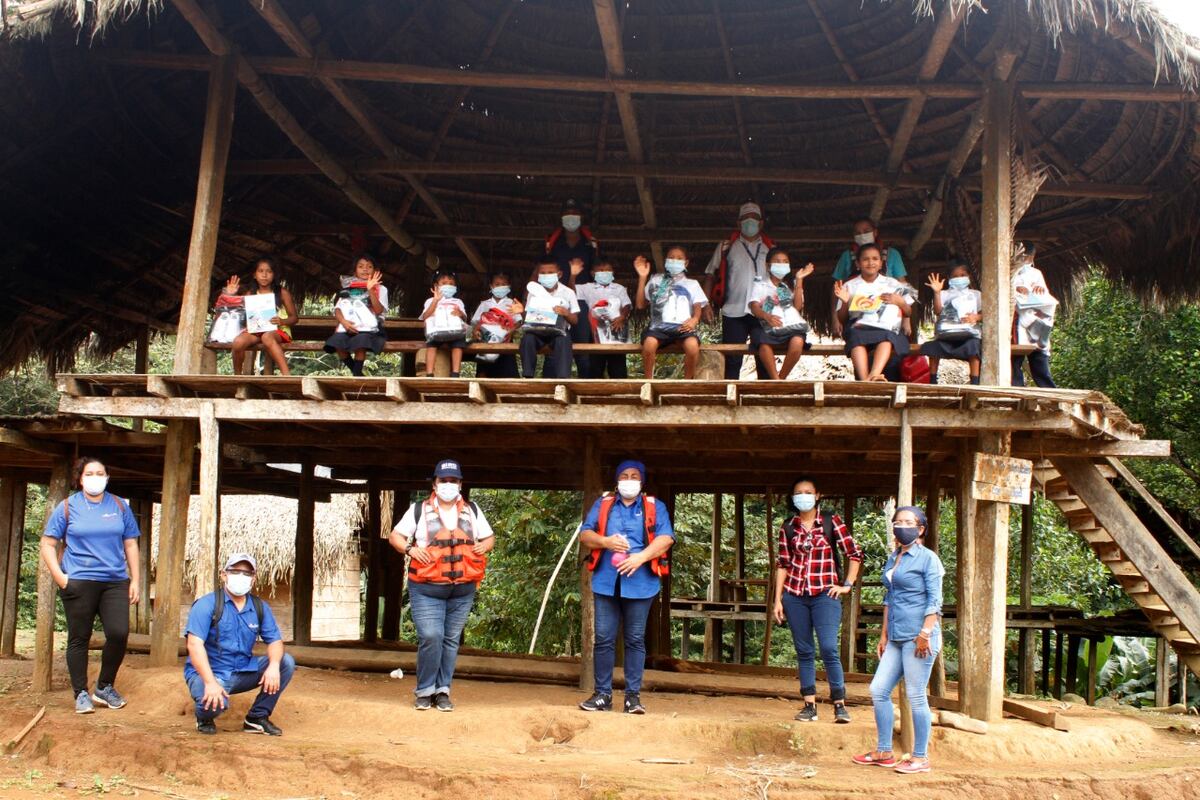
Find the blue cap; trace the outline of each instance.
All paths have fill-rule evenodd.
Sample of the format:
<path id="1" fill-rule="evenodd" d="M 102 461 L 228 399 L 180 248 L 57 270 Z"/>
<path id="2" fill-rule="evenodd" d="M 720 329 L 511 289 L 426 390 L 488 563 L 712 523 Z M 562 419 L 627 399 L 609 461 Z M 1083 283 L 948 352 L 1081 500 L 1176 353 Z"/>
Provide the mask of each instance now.
<path id="1" fill-rule="evenodd" d="M 643 482 L 646 480 L 646 469 L 643 462 L 630 459 L 622 461 L 617 467 L 615 474 L 615 479 L 619 481 L 621 473 L 630 468 L 637 469 Z"/>
<path id="2" fill-rule="evenodd" d="M 463 477 L 459 463 L 455 460 L 449 459 L 440 461 L 435 468 L 434 475 L 435 478 L 453 477 L 462 481 Z"/>

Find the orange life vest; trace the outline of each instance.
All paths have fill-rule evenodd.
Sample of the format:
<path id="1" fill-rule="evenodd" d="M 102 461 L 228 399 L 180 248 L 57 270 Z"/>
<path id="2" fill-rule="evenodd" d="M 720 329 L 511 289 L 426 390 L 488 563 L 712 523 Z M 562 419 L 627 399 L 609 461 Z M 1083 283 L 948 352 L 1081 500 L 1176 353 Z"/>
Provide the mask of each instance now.
<path id="1" fill-rule="evenodd" d="M 643 495 L 644 511 L 643 515 L 645 527 L 645 547 L 648 548 L 655 538 L 656 532 L 656 501 L 654 497 L 649 495 Z M 612 493 L 607 493 L 602 496 L 599 510 L 597 532 L 602 537 L 606 535 L 607 522 L 617 499 L 616 495 Z M 667 576 L 670 571 L 669 551 L 652 559 L 649 564 L 652 573 L 659 577 Z M 599 564 L 603 551 L 597 549 L 592 551 L 589 557 L 588 567 L 589 571 L 595 571 Z"/>
<path id="2" fill-rule="evenodd" d="M 545 245 L 547 254 L 550 253 L 557 242 L 565 233 L 565 229 L 560 226 L 553 231 L 550 235 L 546 237 Z M 581 236 L 582 240 L 595 248 L 597 246 L 595 238 L 590 229 L 585 226 L 581 226 L 577 231 Z"/>
<path id="3" fill-rule="evenodd" d="M 728 263 L 727 259 L 728 253 L 734 243 L 740 240 L 742 233 L 734 231 L 728 238 L 728 246 L 723 248 L 719 268 L 709 300 L 714 308 L 719 308 L 724 304 Z M 760 241 L 767 246 L 768 250 L 775 247 L 775 243 L 765 234 L 760 234 Z"/>
<path id="4" fill-rule="evenodd" d="M 457 501 L 458 527 L 453 530 L 447 530 L 441 521 L 436 501 L 432 493 L 429 499 L 421 503 L 419 510 L 424 516 L 429 539 L 425 548 L 434 559 L 429 564 L 423 564 L 410 557 L 408 571 L 410 580 L 422 583 L 438 583 L 447 584 L 478 583 L 484 578 L 488 556 L 475 554 L 472 549 L 476 542 L 473 532 L 473 518 L 470 512 L 479 513 L 474 503 L 469 505 L 460 497 Z"/>

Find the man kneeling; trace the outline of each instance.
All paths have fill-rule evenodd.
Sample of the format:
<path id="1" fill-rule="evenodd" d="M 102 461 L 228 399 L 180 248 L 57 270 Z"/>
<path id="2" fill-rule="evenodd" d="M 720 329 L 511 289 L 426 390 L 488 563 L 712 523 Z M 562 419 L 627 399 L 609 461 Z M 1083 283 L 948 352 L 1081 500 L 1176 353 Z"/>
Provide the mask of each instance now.
<path id="1" fill-rule="evenodd" d="M 270 608 L 259 598 L 250 594 L 256 570 L 255 558 L 247 554 L 234 554 L 227 562 L 221 574 L 223 588 L 198 598 L 191 607 L 186 628 L 188 659 L 185 665 L 184 676 L 194 702 L 198 732 L 214 735 L 217 731 L 214 721 L 228 706 L 228 696 L 262 687 L 243 723 L 243 732 L 279 736 L 283 731 L 269 720 L 281 693 L 291 680 L 295 667 L 293 657 L 285 654 L 281 635 Z M 259 637 L 268 645 L 266 656 L 253 656 L 253 646 Z"/>

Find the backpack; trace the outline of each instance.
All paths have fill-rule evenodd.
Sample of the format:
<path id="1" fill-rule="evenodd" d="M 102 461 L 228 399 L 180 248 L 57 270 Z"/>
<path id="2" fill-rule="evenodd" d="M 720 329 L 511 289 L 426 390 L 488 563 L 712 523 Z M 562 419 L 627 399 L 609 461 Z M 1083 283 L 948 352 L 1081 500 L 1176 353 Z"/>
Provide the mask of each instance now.
<path id="1" fill-rule="evenodd" d="M 222 596 L 224 593 L 224 589 L 219 589 L 213 592 L 214 600 L 214 608 L 211 619 L 210 627 L 210 631 L 218 631 L 216 642 L 218 650 L 220 650 L 220 643 L 218 625 L 223 615 L 224 603 Z M 252 594 L 248 596 L 252 603 L 258 618 L 260 628 L 259 635 L 261 638 L 261 626 L 265 616 L 264 602 L 257 596 Z"/>
<path id="2" fill-rule="evenodd" d="M 841 586 L 844 581 L 841 558 L 838 554 L 832 514 L 826 515 L 822 514 L 822 532 L 832 552 L 837 586 Z M 791 549 L 791 542 L 795 534 L 794 517 L 787 520 L 783 526 L 789 550 Z"/>

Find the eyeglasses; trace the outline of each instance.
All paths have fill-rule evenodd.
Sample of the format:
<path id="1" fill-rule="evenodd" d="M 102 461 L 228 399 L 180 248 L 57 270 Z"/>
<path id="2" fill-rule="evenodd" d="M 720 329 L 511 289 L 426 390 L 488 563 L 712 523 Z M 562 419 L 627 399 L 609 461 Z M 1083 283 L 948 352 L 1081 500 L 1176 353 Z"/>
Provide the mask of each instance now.
<path id="1" fill-rule="evenodd" d="M 226 575 L 237 575 L 253 577 L 255 575 L 254 571 L 241 569 L 232 568 L 226 570 Z"/>

